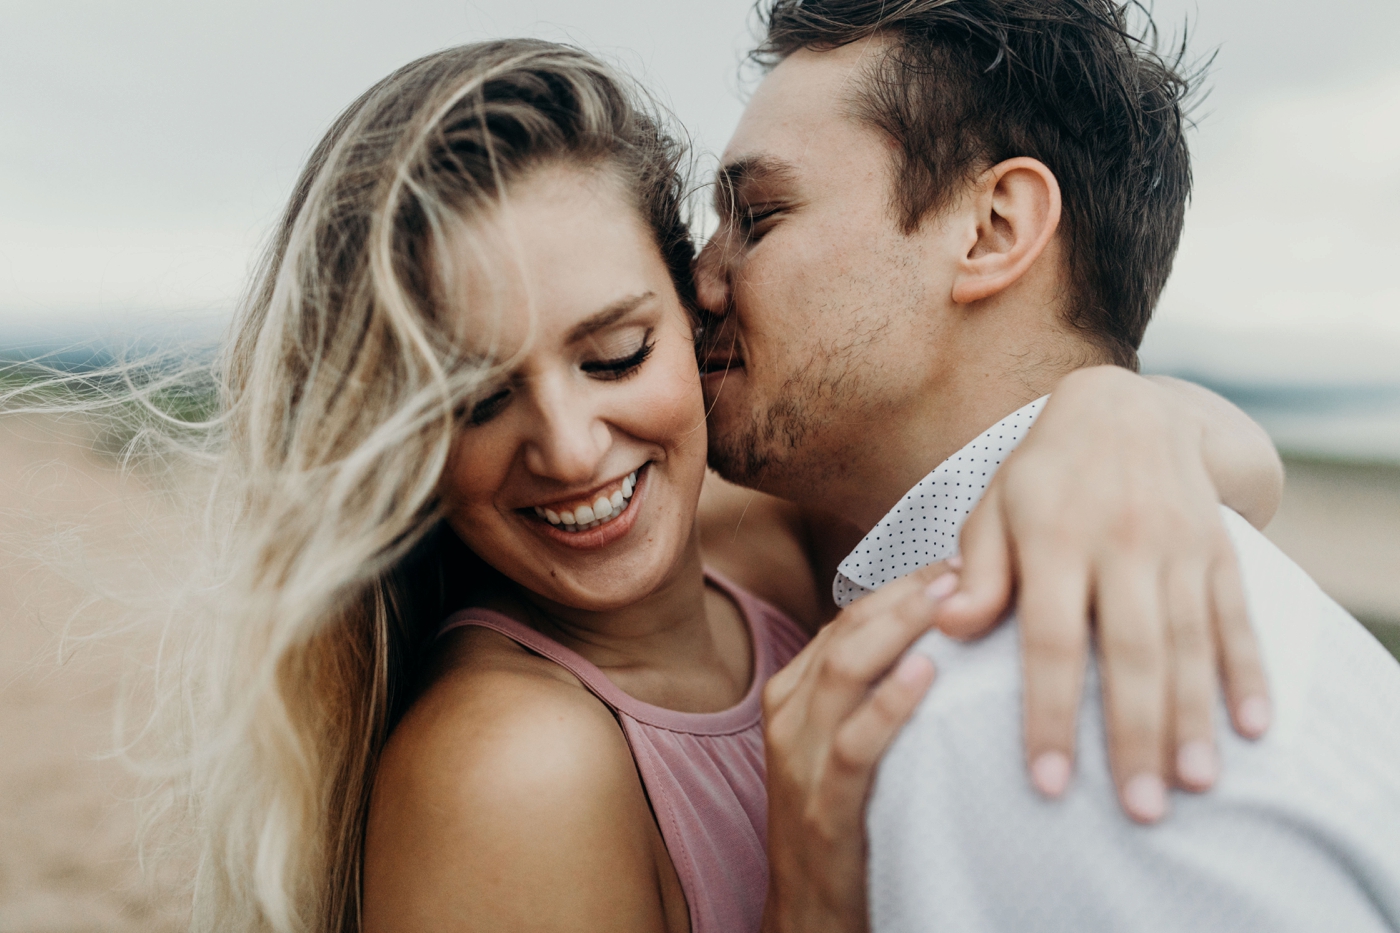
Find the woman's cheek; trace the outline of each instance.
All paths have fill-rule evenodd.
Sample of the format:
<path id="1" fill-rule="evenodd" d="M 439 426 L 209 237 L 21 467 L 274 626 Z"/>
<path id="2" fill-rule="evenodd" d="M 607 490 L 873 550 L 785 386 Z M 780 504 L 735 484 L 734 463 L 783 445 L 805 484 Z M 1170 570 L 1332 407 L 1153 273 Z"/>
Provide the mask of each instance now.
<path id="1" fill-rule="evenodd" d="M 495 480 L 496 466 L 490 454 L 492 446 L 486 437 L 470 436 L 457 439 L 444 470 L 443 500 L 454 527 L 462 537 L 480 535 L 495 510 L 490 506 L 494 492 L 499 485 Z"/>
<path id="2" fill-rule="evenodd" d="M 666 354 L 653 360 L 654 381 L 643 387 L 639 404 L 645 409 L 650 436 L 668 449 L 684 449 L 699 443 L 703 460 L 704 440 L 704 399 L 692 348 L 688 342 L 677 342 Z"/>

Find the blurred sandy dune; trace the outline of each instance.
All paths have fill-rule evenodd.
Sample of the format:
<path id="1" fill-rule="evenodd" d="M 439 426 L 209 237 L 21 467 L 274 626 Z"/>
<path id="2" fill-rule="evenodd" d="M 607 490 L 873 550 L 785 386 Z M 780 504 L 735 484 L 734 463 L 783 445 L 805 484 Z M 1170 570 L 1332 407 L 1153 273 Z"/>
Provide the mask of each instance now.
<path id="1" fill-rule="evenodd" d="M 93 595 L 89 582 L 64 578 L 112 572 L 102 555 L 109 548 L 122 551 L 125 537 L 150 520 L 158 502 L 132 481 L 122 481 L 110 464 L 85 452 L 86 431 L 54 422 L 0 418 L 0 933 L 66 933 L 142 931 L 148 933 L 179 929 L 179 902 L 173 887 L 145 878 L 135 862 L 134 782 L 118 761 L 101 757 L 113 747 L 113 708 L 128 652 L 150 655 L 150 636 L 136 633 L 85 644 L 81 638 L 117 614 L 100 600 L 79 610 Z M 64 574 L 46 565 L 45 555 L 33 552 L 36 534 L 46 549 L 65 540 L 64 530 L 81 528 L 90 556 L 86 559 L 69 539 L 58 563 Z"/>
<path id="2" fill-rule="evenodd" d="M 1298 563 L 1338 602 L 1369 626 L 1388 648 L 1400 657 L 1400 466 L 1334 464 L 1322 461 L 1294 460 L 1287 461 L 1288 479 L 1280 511 L 1265 533 Z"/>

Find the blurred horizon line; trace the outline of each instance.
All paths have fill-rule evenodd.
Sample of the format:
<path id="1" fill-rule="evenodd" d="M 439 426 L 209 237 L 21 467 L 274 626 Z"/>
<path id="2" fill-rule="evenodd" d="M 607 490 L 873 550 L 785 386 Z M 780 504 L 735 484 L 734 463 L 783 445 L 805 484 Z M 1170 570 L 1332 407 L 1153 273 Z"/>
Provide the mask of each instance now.
<path id="1" fill-rule="evenodd" d="M 1321 379 L 1315 374 L 1291 379 L 1267 372 L 1248 374 L 1227 371 L 1208 362 L 1177 359 L 1154 366 L 1150 358 L 1143 371 L 1192 381 L 1226 398 L 1257 420 L 1268 432 L 1284 457 L 1400 469 L 1400 372 L 1388 380 L 1374 373 Z M 66 374 L 80 375 L 129 364 L 160 367 L 185 362 L 213 362 L 222 328 L 212 328 L 210 318 L 195 322 L 185 321 L 185 326 L 128 329 L 122 337 L 95 335 L 62 339 L 52 332 L 45 338 L 31 331 L 27 339 L 9 339 L 4 325 L 0 323 L 0 373 L 17 374 L 40 367 Z"/>

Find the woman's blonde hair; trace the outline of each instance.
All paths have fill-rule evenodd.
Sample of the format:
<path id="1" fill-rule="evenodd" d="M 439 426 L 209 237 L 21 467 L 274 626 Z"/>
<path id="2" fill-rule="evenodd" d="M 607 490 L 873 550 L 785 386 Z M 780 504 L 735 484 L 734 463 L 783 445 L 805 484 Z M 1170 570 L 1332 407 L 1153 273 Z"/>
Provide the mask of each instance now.
<path id="1" fill-rule="evenodd" d="M 679 146 L 643 95 L 597 59 L 576 49 L 528 39 L 451 48 L 410 63 L 374 86 L 338 118 L 309 160 L 241 309 L 218 371 L 221 405 L 215 527 L 220 529 L 214 605 L 179 654 L 180 670 L 161 700 L 188 764 L 175 799 L 199 837 L 193 925 L 196 930 L 342 931 L 358 928 L 363 831 L 376 764 L 388 734 L 412 696 L 415 657 L 426 631 L 448 606 L 465 555 L 441 521 L 438 485 L 456 429 L 455 411 L 492 364 L 468 359 L 459 351 L 462 312 L 441 301 L 446 237 L 497 211 L 510 185 L 540 167 L 567 163 L 610 171 L 632 195 L 686 300 L 692 248 L 683 214 Z M 490 316 L 467 312 L 472 327 L 490 328 Z"/>

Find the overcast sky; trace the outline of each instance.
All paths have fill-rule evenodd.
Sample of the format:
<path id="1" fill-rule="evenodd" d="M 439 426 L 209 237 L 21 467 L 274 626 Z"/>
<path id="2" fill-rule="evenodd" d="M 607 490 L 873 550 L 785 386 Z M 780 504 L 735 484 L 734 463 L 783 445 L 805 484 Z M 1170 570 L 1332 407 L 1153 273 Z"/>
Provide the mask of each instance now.
<path id="1" fill-rule="evenodd" d="M 0 0 L 0 340 L 133 327 L 133 322 L 225 314 L 242 286 L 251 256 L 281 207 L 303 158 L 337 112 L 374 81 L 409 59 L 450 44 L 506 35 L 532 35 L 575 42 L 618 60 L 667 100 L 704 150 L 720 150 L 743 105 L 739 66 L 752 25 L 749 0 L 461 0 L 214 2 Z M 1190 14 L 1194 50 L 1220 49 L 1194 145 L 1198 186 L 1185 241 L 1149 350 L 1163 360 L 1220 358 L 1266 376 L 1303 371 L 1385 374 L 1400 369 L 1400 261 L 1400 4 L 1393 0 L 1157 0 L 1156 12 L 1165 32 L 1175 32 Z"/>

